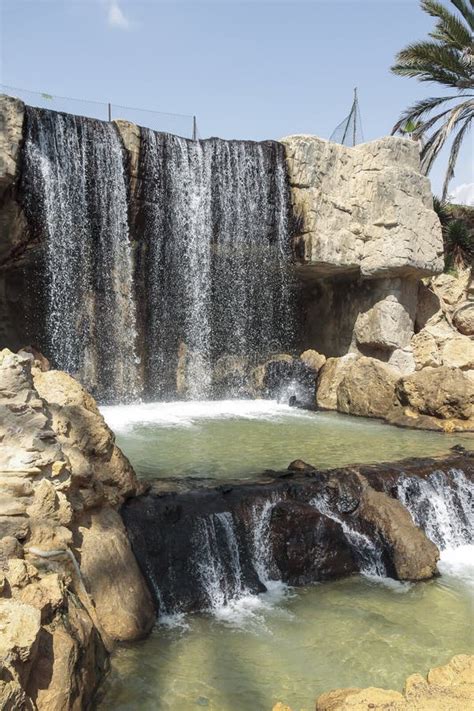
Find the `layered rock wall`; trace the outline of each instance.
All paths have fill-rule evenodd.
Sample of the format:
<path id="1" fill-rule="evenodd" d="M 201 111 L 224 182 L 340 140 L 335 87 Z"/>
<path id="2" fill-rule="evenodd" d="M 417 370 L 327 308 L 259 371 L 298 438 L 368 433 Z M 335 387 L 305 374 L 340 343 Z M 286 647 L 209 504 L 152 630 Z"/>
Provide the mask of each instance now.
<path id="1" fill-rule="evenodd" d="M 86 709 L 107 666 L 107 653 L 115 641 L 131 640 L 145 635 L 153 624 L 154 612 L 147 588 L 138 568 L 117 510 L 124 500 L 141 490 L 130 464 L 114 443 L 114 438 L 100 414 L 92 397 L 69 375 L 56 371 L 44 371 L 48 364 L 25 352 L 15 354 L 5 350 L 0 352 L 0 625 L 0 707 L 53 710 Z"/>

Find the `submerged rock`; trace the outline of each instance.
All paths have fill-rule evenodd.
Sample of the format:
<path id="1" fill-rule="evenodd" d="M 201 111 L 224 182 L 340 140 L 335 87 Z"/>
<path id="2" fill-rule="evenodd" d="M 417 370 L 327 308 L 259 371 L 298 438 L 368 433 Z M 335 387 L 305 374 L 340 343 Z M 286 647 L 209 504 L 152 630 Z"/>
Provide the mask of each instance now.
<path id="1" fill-rule="evenodd" d="M 370 709 L 381 711 L 388 709 L 395 711 L 465 711 L 474 706 L 474 656 L 464 655 L 457 655 L 446 665 L 430 669 L 426 678 L 419 674 L 413 674 L 407 678 L 403 692 L 370 687 L 365 689 L 356 688 L 340 689 L 324 693 L 316 699 L 316 711 L 366 711 Z"/>

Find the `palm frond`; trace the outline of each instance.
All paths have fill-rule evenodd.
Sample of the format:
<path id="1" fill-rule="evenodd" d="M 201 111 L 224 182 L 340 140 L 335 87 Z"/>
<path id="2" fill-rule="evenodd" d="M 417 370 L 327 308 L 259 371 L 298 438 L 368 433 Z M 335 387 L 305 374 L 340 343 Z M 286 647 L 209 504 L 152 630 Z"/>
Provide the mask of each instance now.
<path id="1" fill-rule="evenodd" d="M 469 5 L 463 0 L 450 0 L 452 5 L 454 5 L 462 15 L 468 24 L 472 32 L 474 32 L 474 12 L 472 0 L 468 0 Z"/>
<path id="2" fill-rule="evenodd" d="M 459 122 L 463 120 L 463 112 L 467 110 L 470 111 L 474 102 L 466 102 L 453 108 L 449 113 L 449 118 L 433 133 L 424 146 L 421 153 L 421 168 L 424 173 L 428 174 L 435 159 L 453 130 Z"/>
<path id="3" fill-rule="evenodd" d="M 392 70 L 395 74 L 415 78 L 419 81 L 437 83 L 455 90 L 451 96 L 430 97 L 417 102 L 404 111 L 391 132 L 403 131 L 406 126 L 416 126 L 411 132 L 411 137 L 423 143 L 420 154 L 422 171 L 427 174 L 447 141 L 455 134 L 451 147 L 443 188 L 443 197 L 447 192 L 461 146 L 474 118 L 474 0 L 450 0 L 452 10 L 441 0 L 420 0 L 421 8 L 436 20 L 435 28 L 430 32 L 431 39 L 410 44 L 398 53 Z M 449 104 L 454 101 L 458 102 L 454 106 Z"/>
<path id="4" fill-rule="evenodd" d="M 459 18 L 448 10 L 444 5 L 436 0 L 422 0 L 421 5 L 423 10 L 434 17 L 439 19 L 435 30 L 429 34 L 434 38 L 447 43 L 459 50 L 463 51 L 465 47 L 470 45 L 472 40 L 471 34 L 469 30 Z"/>
<path id="5" fill-rule="evenodd" d="M 398 53 L 396 66 L 392 67 L 393 73 L 415 76 L 424 81 L 439 81 L 458 88 L 460 79 L 473 82 L 472 70 L 461 57 L 459 51 L 445 44 L 425 41 L 410 44 Z"/>
<path id="6" fill-rule="evenodd" d="M 471 123 L 474 119 L 474 110 L 472 110 L 469 116 L 465 117 L 464 122 L 454 139 L 451 149 L 443 187 L 443 198 L 445 199 L 448 193 L 449 184 L 454 175 L 454 171 L 460 148 L 465 137 L 471 126 Z"/>

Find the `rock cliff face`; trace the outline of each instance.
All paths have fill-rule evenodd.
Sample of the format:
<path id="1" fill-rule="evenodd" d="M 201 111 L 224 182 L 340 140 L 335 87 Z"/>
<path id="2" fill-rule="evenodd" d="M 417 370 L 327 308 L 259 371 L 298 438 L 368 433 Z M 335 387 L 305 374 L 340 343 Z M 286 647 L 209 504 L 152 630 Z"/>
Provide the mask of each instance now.
<path id="1" fill-rule="evenodd" d="M 107 652 L 115 641 L 136 639 L 146 634 L 153 622 L 154 614 L 148 591 L 136 563 L 117 509 L 126 498 L 139 492 L 140 488 L 130 464 L 114 443 L 113 435 L 104 422 L 92 397 L 69 375 L 56 371 L 41 371 L 47 365 L 26 352 L 15 354 L 5 350 L 0 352 L 0 581 L 0 620 L 8 624 L 0 624 L 0 707 L 57 710 L 86 708 L 107 665 Z"/>
<path id="2" fill-rule="evenodd" d="M 282 139 L 286 149 L 295 210 L 301 223 L 298 251 L 306 272 L 321 276 L 328 274 L 358 272 L 363 276 L 371 278 L 430 275 L 443 269 L 441 229 L 436 215 L 433 210 L 429 179 L 420 174 L 418 146 L 412 141 L 391 137 L 350 148 L 311 136 L 297 135 Z"/>

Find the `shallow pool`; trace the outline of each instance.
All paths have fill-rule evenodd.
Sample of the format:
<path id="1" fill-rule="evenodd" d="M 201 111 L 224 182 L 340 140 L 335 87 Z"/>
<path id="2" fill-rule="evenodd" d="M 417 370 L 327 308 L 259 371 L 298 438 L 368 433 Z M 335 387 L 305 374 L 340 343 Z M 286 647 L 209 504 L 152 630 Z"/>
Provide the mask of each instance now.
<path id="1" fill-rule="evenodd" d="M 149 639 L 132 647 L 120 649 L 113 658 L 111 675 L 106 683 L 101 711 L 195 711 L 200 708 L 217 711 L 270 711 L 277 701 L 288 703 L 294 711 L 314 709 L 314 700 L 317 695 L 332 688 L 369 685 L 401 689 L 407 676 L 416 671 L 425 674 L 429 667 L 447 662 L 455 654 L 473 652 L 472 615 L 472 597 L 474 546 L 443 553 L 441 577 L 424 583 L 408 584 L 358 577 L 291 590 L 277 582 L 269 594 L 249 596 L 209 614 L 198 614 L 162 620 Z"/>
<path id="2" fill-rule="evenodd" d="M 117 436 L 117 442 L 131 461 L 139 477 L 204 476 L 225 478 L 248 477 L 265 469 L 285 469 L 293 459 L 303 459 L 320 468 L 394 460 L 414 456 L 428 457 L 447 453 L 450 447 L 459 443 L 471 449 L 474 445 L 474 434 L 454 435 L 397 428 L 376 420 L 351 417 L 330 412 L 309 412 L 266 400 L 232 400 L 220 401 L 152 403 L 127 406 L 109 406 L 100 408 L 104 417 Z"/>

